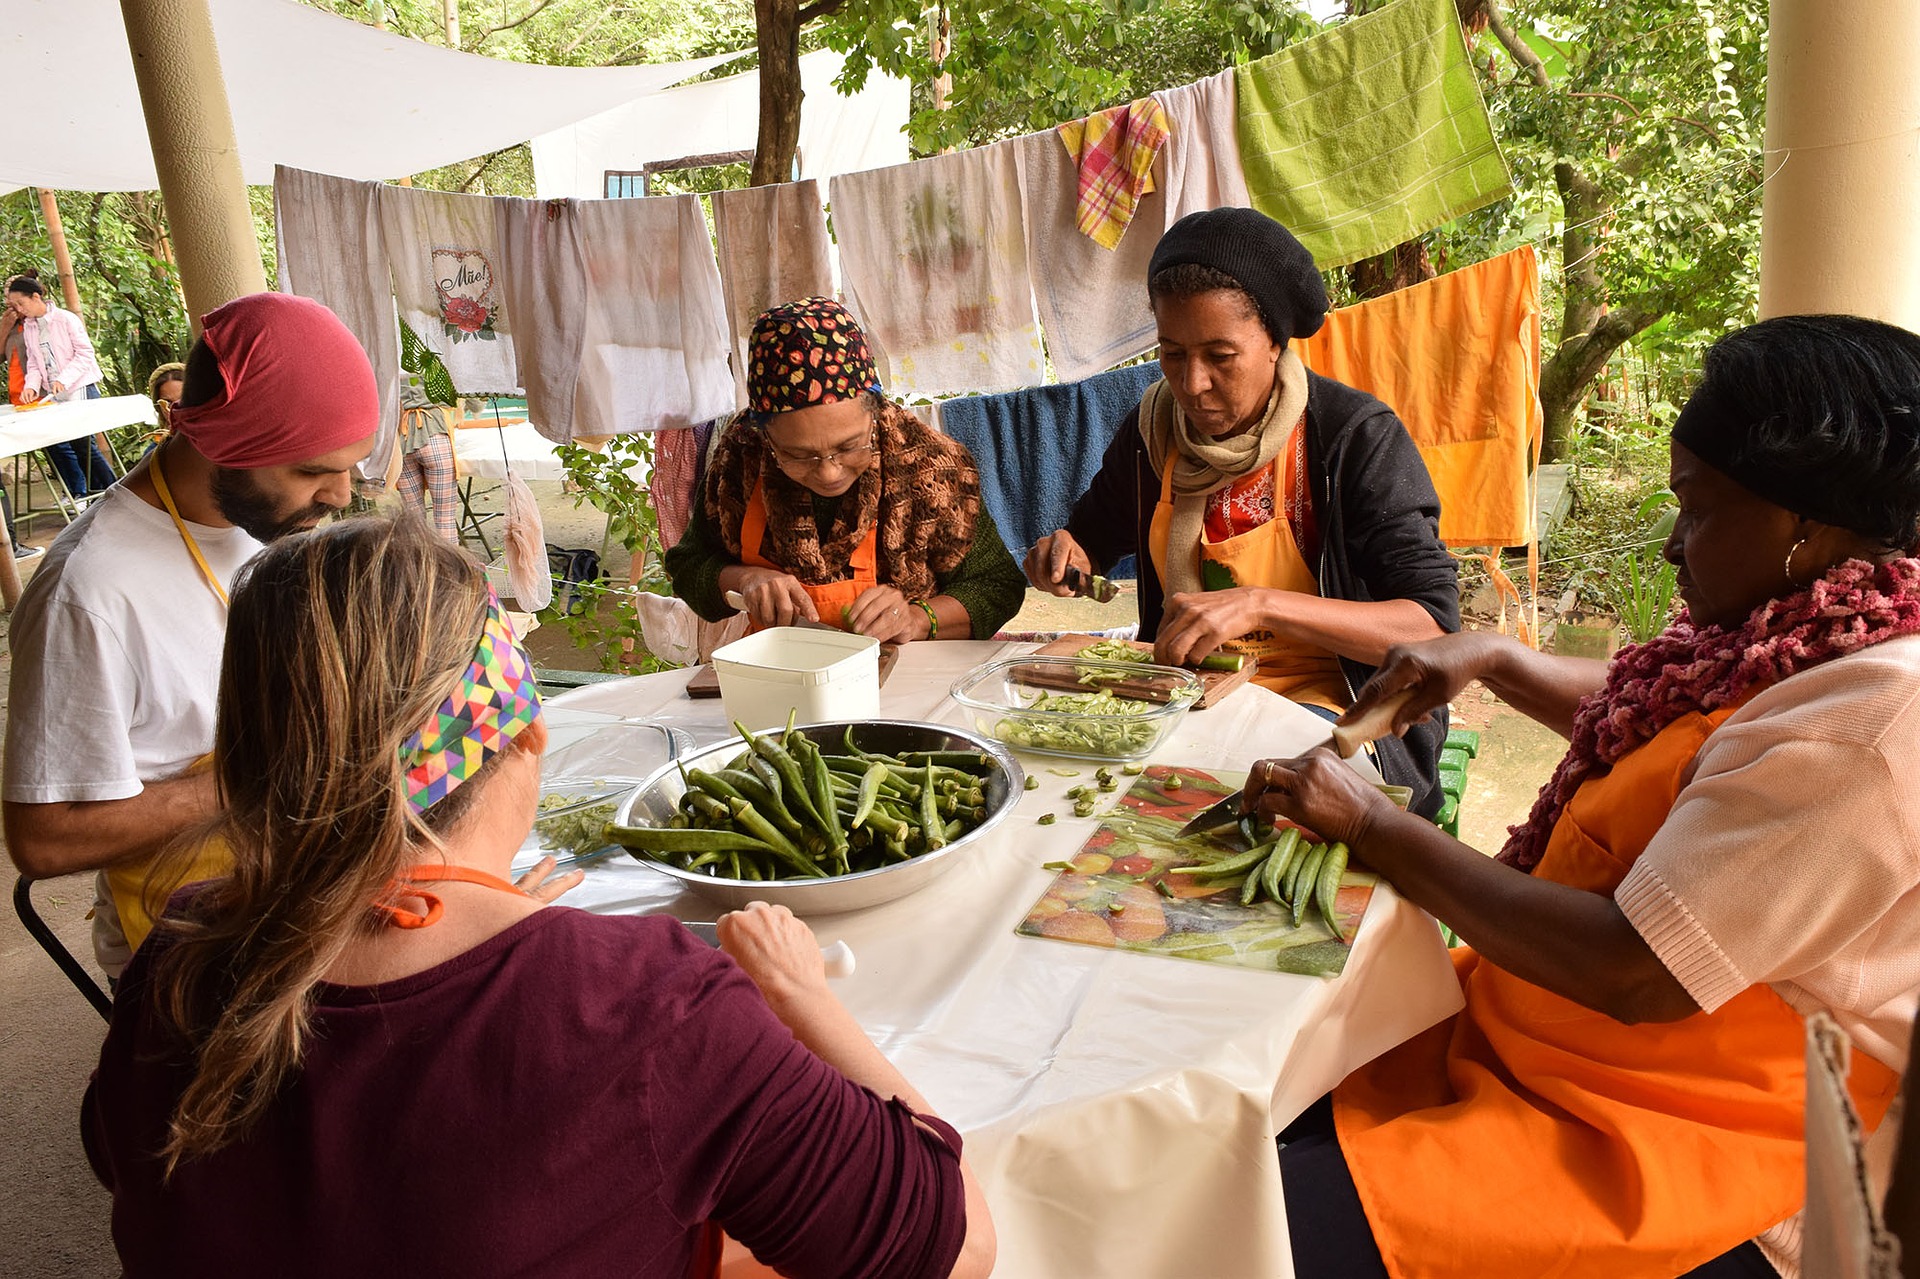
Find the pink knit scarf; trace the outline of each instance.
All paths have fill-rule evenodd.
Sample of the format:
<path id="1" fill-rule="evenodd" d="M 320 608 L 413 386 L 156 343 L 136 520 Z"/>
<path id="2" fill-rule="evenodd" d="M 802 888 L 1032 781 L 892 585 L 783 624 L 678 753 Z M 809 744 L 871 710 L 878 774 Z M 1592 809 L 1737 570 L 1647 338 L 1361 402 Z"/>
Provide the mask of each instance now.
<path id="1" fill-rule="evenodd" d="M 1806 589 L 1762 605 L 1738 627 L 1695 627 L 1684 610 L 1663 634 L 1646 643 L 1622 649 L 1614 658 L 1603 688 L 1583 699 L 1577 708 L 1569 751 L 1537 798 L 1527 823 L 1513 827 L 1499 860 L 1531 873 L 1545 852 L 1552 830 L 1582 782 L 1605 773 L 1619 760 L 1685 714 L 1739 705 L 1752 695 L 1799 672 L 1890 639 L 1920 632 L 1920 559 L 1902 558 L 1877 567 L 1864 559 L 1841 563 Z"/>

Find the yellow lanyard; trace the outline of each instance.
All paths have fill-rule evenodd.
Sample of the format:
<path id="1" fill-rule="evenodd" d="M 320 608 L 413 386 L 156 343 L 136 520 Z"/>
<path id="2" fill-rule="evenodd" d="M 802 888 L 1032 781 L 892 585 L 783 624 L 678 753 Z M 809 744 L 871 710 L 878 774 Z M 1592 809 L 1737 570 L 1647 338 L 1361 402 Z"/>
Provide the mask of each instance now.
<path id="1" fill-rule="evenodd" d="M 224 606 L 229 604 L 229 594 L 210 567 L 191 532 L 178 512 L 164 477 L 158 449 L 151 458 L 150 467 L 156 492 L 174 524 L 185 546 L 197 565 L 209 587 Z"/>

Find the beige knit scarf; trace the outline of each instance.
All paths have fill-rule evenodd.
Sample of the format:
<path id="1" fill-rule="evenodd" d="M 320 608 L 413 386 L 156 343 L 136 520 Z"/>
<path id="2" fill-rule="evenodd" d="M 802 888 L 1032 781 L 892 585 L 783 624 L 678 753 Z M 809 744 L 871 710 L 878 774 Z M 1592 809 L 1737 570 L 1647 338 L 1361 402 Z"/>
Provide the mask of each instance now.
<path id="1" fill-rule="evenodd" d="M 1199 562 L 1206 502 L 1211 493 L 1270 465 L 1289 439 L 1292 428 L 1300 419 L 1307 402 L 1307 370 L 1290 347 L 1277 361 L 1274 389 L 1263 418 L 1251 429 L 1218 440 L 1193 429 L 1164 378 L 1148 388 L 1141 401 L 1138 423 L 1155 474 L 1162 477 L 1171 459 L 1174 503 L 1168 539 L 1165 595 L 1202 590 Z"/>

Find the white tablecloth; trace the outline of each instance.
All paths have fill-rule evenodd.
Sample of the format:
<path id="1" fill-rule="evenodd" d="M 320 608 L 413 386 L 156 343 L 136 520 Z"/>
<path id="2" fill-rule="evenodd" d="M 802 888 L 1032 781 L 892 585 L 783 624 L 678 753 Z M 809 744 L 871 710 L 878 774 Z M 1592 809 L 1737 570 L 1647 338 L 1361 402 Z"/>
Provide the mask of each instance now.
<path id="1" fill-rule="evenodd" d="M 1052 879 L 1042 863 L 1073 853 L 1097 823 L 1069 818 L 1067 761 L 1023 754 L 1023 763 L 1042 783 L 971 857 L 921 893 L 874 909 L 811 920 L 823 944 L 844 939 L 857 954 L 858 972 L 835 988 L 879 1046 L 966 1138 L 969 1158 L 984 1183 L 1000 1239 L 999 1278 L 1282 1279 L 1291 1272 L 1274 1134 L 1352 1069 L 1459 1009 L 1461 999 L 1436 924 L 1382 885 L 1375 893 L 1345 972 L 1336 980 L 1272 974 L 1015 936 L 1013 929 Z M 587 687 L 553 699 L 555 741 L 575 768 L 618 775 L 661 759 L 658 733 L 616 728 L 588 737 L 593 712 L 648 718 L 687 729 L 703 744 L 726 735 L 719 702 L 685 699 L 686 670 Z M 1303 750 L 1325 739 L 1326 722 L 1262 689 L 1248 685 L 1214 707 L 1191 713 L 1154 761 L 1242 769 L 1257 757 Z M 908 644 L 880 699 L 883 717 L 964 723 L 946 690 L 975 664 L 1032 647 L 983 641 Z M 597 861 L 567 902 L 590 909 L 712 919 L 719 912 L 666 877 L 623 855 Z M 1063 816 L 1046 828 L 1033 820 L 1048 810 Z"/>
<path id="2" fill-rule="evenodd" d="M 525 480 L 559 480 L 565 478 L 566 470 L 556 451 L 556 446 L 539 433 L 530 422 L 518 422 L 499 427 L 461 426 L 450 431 L 461 473 L 481 479 L 503 480 L 509 461 L 515 473 Z"/>
<path id="3" fill-rule="evenodd" d="M 0 458 L 13 457 L 54 444 L 81 439 L 106 430 L 133 424 L 154 425 L 157 420 L 154 405 L 144 395 L 131 395 L 96 399 L 81 399 L 22 411 L 0 404 Z"/>

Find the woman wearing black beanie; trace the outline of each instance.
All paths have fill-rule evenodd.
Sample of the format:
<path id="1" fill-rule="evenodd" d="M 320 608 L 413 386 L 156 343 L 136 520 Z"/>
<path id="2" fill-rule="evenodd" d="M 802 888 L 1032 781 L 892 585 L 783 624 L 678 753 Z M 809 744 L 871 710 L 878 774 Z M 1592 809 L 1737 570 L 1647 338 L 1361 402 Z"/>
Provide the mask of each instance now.
<path id="1" fill-rule="evenodd" d="M 1345 709 L 1391 645 L 1431 638 L 1459 628 L 1456 570 L 1437 533 L 1439 501 L 1418 452 L 1391 407 L 1366 394 L 1308 371 L 1287 343 L 1318 331 L 1329 304 L 1312 256 L 1285 227 L 1252 209 L 1228 208 L 1189 214 L 1166 232 L 1151 258 L 1148 279 L 1164 374 L 1118 430 L 1096 477 L 1062 530 L 1036 543 L 1027 557 L 1027 576 L 1040 589 L 1066 595 L 1065 569 L 1099 572 L 1129 555 L 1139 555 L 1141 638 L 1155 640 L 1157 661 L 1188 665 L 1221 648 L 1258 659 L 1258 683 L 1332 718 Z M 1435 775 L 1446 724 L 1442 715 L 1378 746 L 1386 780 L 1415 788 L 1415 810 L 1431 816 L 1442 803 Z"/>

